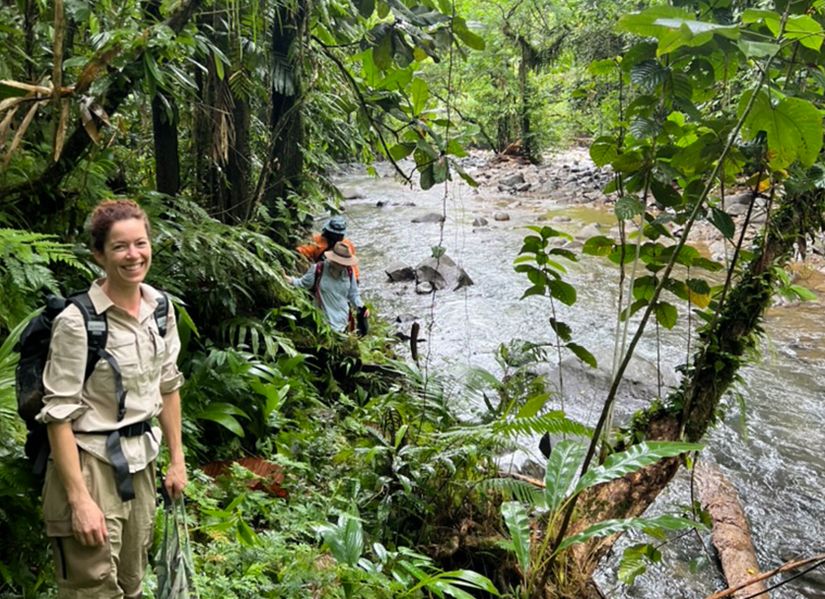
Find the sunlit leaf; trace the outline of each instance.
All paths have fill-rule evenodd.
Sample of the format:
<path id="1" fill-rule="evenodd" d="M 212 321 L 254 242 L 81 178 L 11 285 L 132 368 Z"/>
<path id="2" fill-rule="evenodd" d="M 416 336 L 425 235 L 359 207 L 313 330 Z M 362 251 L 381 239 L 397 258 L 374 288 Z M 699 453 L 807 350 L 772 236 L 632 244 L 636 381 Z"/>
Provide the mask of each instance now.
<path id="1" fill-rule="evenodd" d="M 576 493 L 592 486 L 618 478 L 637 471 L 662 459 L 677 456 L 687 452 L 698 451 L 703 447 L 701 444 L 657 441 L 648 441 L 634 445 L 622 452 L 611 454 L 604 463 L 588 470 L 578 483 L 576 489 Z"/>
<path id="2" fill-rule="evenodd" d="M 515 553 L 521 570 L 522 576 L 526 576 L 529 572 L 530 558 L 530 531 L 529 520 L 525 509 L 520 502 L 512 501 L 502 502 L 501 509 L 502 515 L 509 531 Z"/>
<path id="3" fill-rule="evenodd" d="M 559 509 L 570 491 L 585 456 L 586 446 L 582 443 L 569 440 L 562 440 L 555 444 L 547 461 L 545 477 L 545 502 L 548 510 L 552 515 Z"/>

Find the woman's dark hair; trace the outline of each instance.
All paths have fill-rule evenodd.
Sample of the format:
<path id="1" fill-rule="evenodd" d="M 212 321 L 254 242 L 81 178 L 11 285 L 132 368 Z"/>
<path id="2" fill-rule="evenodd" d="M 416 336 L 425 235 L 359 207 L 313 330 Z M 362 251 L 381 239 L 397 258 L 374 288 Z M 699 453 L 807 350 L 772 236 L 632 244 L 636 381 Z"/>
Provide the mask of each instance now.
<path id="1" fill-rule="evenodd" d="M 134 218 L 143 219 L 146 228 L 147 236 L 151 235 L 150 223 L 146 214 L 134 200 L 125 199 L 119 200 L 106 200 L 100 203 L 93 211 L 90 221 L 90 232 L 92 249 L 97 252 L 103 252 L 106 239 L 114 223 L 123 220 Z"/>

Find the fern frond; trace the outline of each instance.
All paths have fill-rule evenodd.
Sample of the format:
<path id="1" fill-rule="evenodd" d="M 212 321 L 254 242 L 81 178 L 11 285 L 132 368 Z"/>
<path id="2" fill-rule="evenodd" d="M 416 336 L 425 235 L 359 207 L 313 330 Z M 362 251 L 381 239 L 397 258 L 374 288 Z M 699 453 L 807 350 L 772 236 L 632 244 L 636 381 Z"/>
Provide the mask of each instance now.
<path id="1" fill-rule="evenodd" d="M 496 491 L 506 495 L 505 499 L 513 499 L 526 504 L 540 508 L 544 507 L 545 502 L 543 489 L 540 489 L 526 482 L 514 479 L 506 478 L 492 478 L 484 481 L 479 484 L 479 488 L 490 491 Z"/>
<path id="2" fill-rule="evenodd" d="M 558 435 L 567 435 L 583 437 L 591 437 L 592 429 L 585 425 L 567 418 L 562 411 L 552 411 L 541 415 L 527 418 L 514 418 L 510 420 L 500 420 L 492 423 L 493 433 L 507 436 L 548 433 Z"/>

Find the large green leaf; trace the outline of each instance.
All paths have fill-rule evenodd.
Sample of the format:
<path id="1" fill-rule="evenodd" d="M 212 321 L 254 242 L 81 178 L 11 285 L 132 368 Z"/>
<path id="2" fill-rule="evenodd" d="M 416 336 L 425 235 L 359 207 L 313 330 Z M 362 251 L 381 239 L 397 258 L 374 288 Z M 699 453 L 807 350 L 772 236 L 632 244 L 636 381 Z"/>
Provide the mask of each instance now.
<path id="1" fill-rule="evenodd" d="M 597 368 L 598 365 L 595 356 L 588 350 L 584 347 L 574 342 L 568 342 L 564 346 L 583 362 L 592 368 Z"/>
<path id="2" fill-rule="evenodd" d="M 502 503 L 501 508 L 502 515 L 511 537 L 514 551 L 521 569 L 522 576 L 525 578 L 529 571 L 530 559 L 530 529 L 528 516 L 525 509 L 520 502 L 512 501 Z"/>
<path id="3" fill-rule="evenodd" d="M 617 140 L 609 136 L 602 136 L 593 141 L 589 150 L 590 156 L 596 166 L 601 167 L 611 163 L 618 156 L 617 145 Z"/>
<path id="4" fill-rule="evenodd" d="M 701 444 L 657 441 L 647 441 L 632 446 L 625 451 L 610 455 L 603 464 L 590 469 L 582 476 L 577 485 L 575 492 L 579 492 L 597 484 L 604 483 L 637 471 L 662 459 L 677 456 L 687 452 L 698 451 L 703 447 Z"/>
<path id="5" fill-rule="evenodd" d="M 424 110 L 430 94 L 429 89 L 425 81 L 417 77 L 413 79 L 411 86 L 411 98 L 413 113 L 415 115 L 420 115 Z"/>
<path id="6" fill-rule="evenodd" d="M 787 20 L 785 25 L 784 38 L 798 40 L 800 44 L 815 51 L 819 51 L 823 41 L 823 30 L 821 25 L 809 15 L 790 15 Z"/>
<path id="7" fill-rule="evenodd" d="M 735 231 L 735 225 L 730 215 L 724 211 L 715 207 L 711 207 L 711 212 L 707 219 L 724 235 L 725 239 L 733 239 Z"/>
<path id="8" fill-rule="evenodd" d="M 676 307 L 669 303 L 665 302 L 657 302 L 655 306 L 655 313 L 656 319 L 659 324 L 667 329 L 671 329 L 676 325 L 678 318 L 678 313 Z"/>
<path id="9" fill-rule="evenodd" d="M 239 437 L 243 437 L 245 433 L 241 425 L 236 416 L 248 418 L 248 416 L 243 410 L 231 404 L 220 402 L 215 402 L 206 407 L 204 410 L 196 414 L 195 418 L 200 419 L 209 420 L 217 423 L 229 430 Z"/>
<path id="10" fill-rule="evenodd" d="M 636 577 L 644 573 L 647 568 L 647 563 L 656 563 L 661 561 L 662 556 L 660 551 L 650 544 L 640 544 L 627 548 L 623 553 L 618 569 L 618 577 L 624 584 L 631 585 L 635 581 Z"/>
<path id="11" fill-rule="evenodd" d="M 545 477 L 545 500 L 547 508 L 552 515 L 558 510 L 568 495 L 584 458 L 586 447 L 583 443 L 563 439 L 554 446 L 547 463 Z"/>
<path id="12" fill-rule="evenodd" d="M 823 130 L 821 113 L 812 103 L 802 98 L 785 97 L 774 106 L 768 93 L 760 89 L 744 125 L 746 138 L 752 139 L 761 131 L 766 131 L 769 153 L 769 161 L 772 167 L 778 170 L 784 169 L 797 160 L 804 166 L 811 166 L 815 161 L 822 147 Z M 741 114 L 751 95 L 744 93 L 739 105 Z"/>
<path id="13" fill-rule="evenodd" d="M 569 306 L 575 304 L 577 295 L 575 287 L 561 280 L 551 280 L 546 284 L 550 291 L 551 296 L 559 300 L 563 303 Z"/>

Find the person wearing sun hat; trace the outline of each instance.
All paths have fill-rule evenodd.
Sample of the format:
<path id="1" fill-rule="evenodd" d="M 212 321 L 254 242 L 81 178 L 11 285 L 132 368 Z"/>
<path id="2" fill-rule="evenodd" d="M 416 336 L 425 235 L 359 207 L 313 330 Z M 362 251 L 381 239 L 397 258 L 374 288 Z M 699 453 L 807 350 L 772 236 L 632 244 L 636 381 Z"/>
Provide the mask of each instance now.
<path id="1" fill-rule="evenodd" d="M 331 249 L 324 252 L 322 261 L 312 265 L 303 276 L 292 279 L 293 284 L 313 291 L 316 305 L 323 311 L 331 327 L 338 332 L 345 332 L 350 322 L 350 305 L 357 310 L 360 322 L 366 323 L 368 312 L 360 296 L 358 285 L 354 272 L 358 261 L 347 244 L 339 240 Z M 365 324 L 360 333 L 365 333 Z"/>
<path id="2" fill-rule="evenodd" d="M 343 242 L 349 249 L 352 256 L 356 255 L 356 250 L 354 245 L 350 239 L 346 238 L 347 226 L 347 222 L 343 215 L 334 215 L 325 223 L 320 233 L 315 233 L 312 237 L 312 242 L 298 246 L 295 251 L 307 258 L 311 263 L 316 263 L 324 259 L 324 254 L 332 248 L 339 242 Z M 360 274 L 357 263 L 352 268 L 356 281 L 360 281 Z"/>

